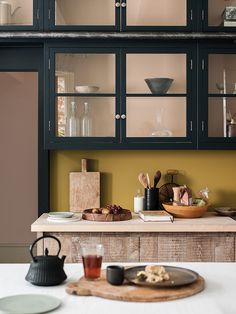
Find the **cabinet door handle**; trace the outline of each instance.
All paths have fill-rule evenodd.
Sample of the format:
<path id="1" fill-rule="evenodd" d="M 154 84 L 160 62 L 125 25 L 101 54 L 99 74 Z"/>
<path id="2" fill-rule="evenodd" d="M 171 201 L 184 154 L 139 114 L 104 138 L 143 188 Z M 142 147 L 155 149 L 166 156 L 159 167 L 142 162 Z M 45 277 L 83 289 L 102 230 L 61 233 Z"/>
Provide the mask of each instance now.
<path id="1" fill-rule="evenodd" d="M 115 117 L 116 120 L 118 120 L 122 117 L 118 114 L 116 114 Z"/>
<path id="2" fill-rule="evenodd" d="M 119 3 L 121 2 L 116 2 L 115 5 L 118 9 L 119 8 L 121 4 Z"/>
<path id="3" fill-rule="evenodd" d="M 126 3 L 124 2 L 122 2 L 121 5 L 122 8 L 125 8 L 126 7 Z"/>
<path id="4" fill-rule="evenodd" d="M 124 119 L 122 120 L 126 119 L 126 115 L 124 114 L 122 114 L 121 117 L 121 119 Z"/>
<path id="5" fill-rule="evenodd" d="M 205 130 L 205 124 L 203 120 L 202 122 L 202 126 L 201 124 L 202 128 L 202 132 L 206 131 Z"/>

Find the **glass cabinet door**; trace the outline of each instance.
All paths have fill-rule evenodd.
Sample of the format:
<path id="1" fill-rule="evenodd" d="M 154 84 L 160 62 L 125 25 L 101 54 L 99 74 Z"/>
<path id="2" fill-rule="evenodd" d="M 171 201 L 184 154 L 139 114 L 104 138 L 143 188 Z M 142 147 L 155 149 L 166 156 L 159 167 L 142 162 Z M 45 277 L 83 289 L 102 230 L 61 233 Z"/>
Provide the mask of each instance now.
<path id="1" fill-rule="evenodd" d="M 205 0 L 203 4 L 202 17 L 202 18 L 204 25 L 204 29 L 216 31 L 217 30 L 231 31 L 235 31 L 236 23 L 236 0 Z"/>
<path id="2" fill-rule="evenodd" d="M 96 31 L 107 30 L 115 31 L 138 30 L 167 30 L 171 31 L 192 30 L 194 0 L 51 0 L 48 6 L 49 28 L 55 30 L 61 30 L 65 29 L 76 30 L 92 30 Z"/>
<path id="3" fill-rule="evenodd" d="M 191 28 L 192 16 L 192 8 L 190 2 L 192 1 L 184 0 L 127 0 L 122 2 L 122 7 L 123 28 L 128 30 L 137 29 L 153 29 L 174 30 L 172 31 L 181 30 L 186 30 Z"/>
<path id="4" fill-rule="evenodd" d="M 54 137 L 59 138 L 72 138 L 76 141 L 88 141 L 88 138 L 93 138 L 93 142 L 98 138 L 103 138 L 104 141 L 112 141 L 116 136 L 116 121 L 115 117 L 118 98 L 117 94 L 118 84 L 116 80 L 117 71 L 116 52 L 95 52 L 94 48 L 92 53 L 89 49 L 79 53 L 77 49 L 72 52 L 55 52 L 55 66 L 54 75 L 52 79 L 54 92 L 54 97 L 53 101 L 55 105 L 52 115 L 55 116 L 53 129 Z"/>
<path id="5" fill-rule="evenodd" d="M 49 27 L 52 29 L 60 29 L 83 30 L 119 30 L 120 4 L 117 6 L 115 0 L 51 0 L 49 9 L 50 23 Z"/>
<path id="6" fill-rule="evenodd" d="M 123 90 L 125 96 L 126 110 L 126 132 L 125 136 L 127 141 L 134 142 L 146 141 L 151 142 L 163 142 L 163 137 L 166 142 L 176 141 L 184 142 L 191 137 L 191 130 L 187 129 L 190 124 L 192 129 L 192 123 L 188 103 L 189 92 L 188 87 L 188 61 L 187 53 L 143 52 L 127 52 L 125 57 L 126 61 L 126 83 Z"/>
<path id="7" fill-rule="evenodd" d="M 236 54 L 231 53 L 225 54 L 220 53 L 218 54 L 209 54 L 208 57 L 208 138 L 236 138 Z"/>
<path id="8" fill-rule="evenodd" d="M 43 19 L 41 10 L 42 4 L 39 0 L 9 0 L 5 1 L 0 1 L 0 29 L 3 30 L 34 30 L 42 28 Z"/>

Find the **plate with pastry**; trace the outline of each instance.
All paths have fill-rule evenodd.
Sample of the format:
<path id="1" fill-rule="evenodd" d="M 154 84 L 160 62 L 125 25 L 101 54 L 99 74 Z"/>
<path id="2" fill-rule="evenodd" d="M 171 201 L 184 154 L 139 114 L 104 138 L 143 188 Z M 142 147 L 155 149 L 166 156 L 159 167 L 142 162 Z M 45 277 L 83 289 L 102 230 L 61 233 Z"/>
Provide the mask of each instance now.
<path id="1" fill-rule="evenodd" d="M 128 282 L 136 285 L 160 288 L 168 288 L 182 286 L 191 284 L 197 281 L 199 274 L 189 269 L 179 267 L 159 265 L 145 265 L 143 266 L 138 266 L 129 268 L 125 270 L 125 278 Z"/>

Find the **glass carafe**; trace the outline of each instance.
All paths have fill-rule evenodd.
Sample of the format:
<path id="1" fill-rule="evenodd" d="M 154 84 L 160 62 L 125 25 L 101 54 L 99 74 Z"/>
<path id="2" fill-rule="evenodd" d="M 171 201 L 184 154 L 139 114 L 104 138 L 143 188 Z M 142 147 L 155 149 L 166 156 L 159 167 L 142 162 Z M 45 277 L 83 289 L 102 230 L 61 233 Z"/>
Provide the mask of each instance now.
<path id="1" fill-rule="evenodd" d="M 79 118 L 78 117 L 77 119 L 76 112 L 77 107 L 75 101 L 71 102 L 71 114 L 69 120 L 69 126 L 68 130 L 69 134 L 70 137 L 74 137 L 79 136 L 80 124 Z"/>
<path id="2" fill-rule="evenodd" d="M 85 102 L 84 105 L 84 111 L 81 117 L 81 136 L 86 137 L 92 136 L 92 119 L 90 113 L 89 106 L 88 102 Z"/>

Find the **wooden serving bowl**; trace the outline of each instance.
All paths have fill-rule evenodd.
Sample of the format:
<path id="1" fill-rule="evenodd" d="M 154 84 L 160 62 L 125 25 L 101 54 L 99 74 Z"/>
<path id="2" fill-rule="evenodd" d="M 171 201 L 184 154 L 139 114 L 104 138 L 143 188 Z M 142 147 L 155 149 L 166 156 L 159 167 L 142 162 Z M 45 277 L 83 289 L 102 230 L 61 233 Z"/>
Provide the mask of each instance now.
<path id="1" fill-rule="evenodd" d="M 126 209 L 123 209 L 121 214 L 108 214 L 92 213 L 92 209 L 86 209 L 83 211 L 82 218 L 82 219 L 86 220 L 95 221 L 105 222 L 120 221 L 128 220 L 132 219 L 132 215 L 130 210 Z"/>
<path id="2" fill-rule="evenodd" d="M 207 210 L 209 206 L 209 204 L 207 204 L 203 206 L 198 206 L 194 205 L 190 206 L 173 206 L 172 203 L 164 203 L 162 204 L 166 211 L 173 215 L 174 217 L 181 218 L 197 218 L 202 217 Z"/>

